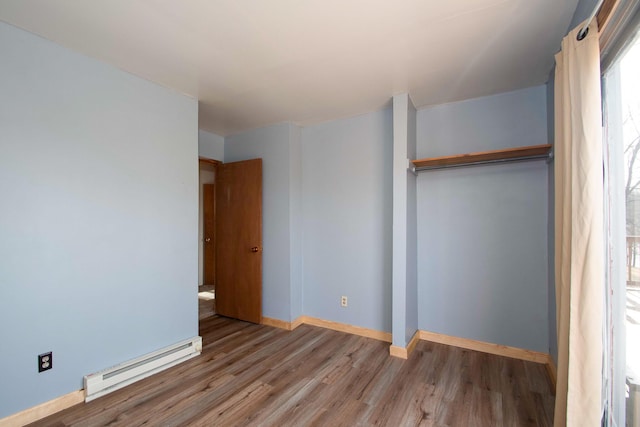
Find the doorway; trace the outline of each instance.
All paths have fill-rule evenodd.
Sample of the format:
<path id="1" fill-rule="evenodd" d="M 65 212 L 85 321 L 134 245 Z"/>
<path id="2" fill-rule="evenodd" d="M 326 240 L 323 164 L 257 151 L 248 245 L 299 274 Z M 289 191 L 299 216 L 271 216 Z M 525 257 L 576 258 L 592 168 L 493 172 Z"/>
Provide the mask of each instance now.
<path id="1" fill-rule="evenodd" d="M 199 321 L 217 314 L 258 324 L 262 321 L 262 159 L 255 159 L 226 163 L 200 158 L 199 167 L 199 283 L 198 289 L 199 311 Z"/>
<path id="2" fill-rule="evenodd" d="M 215 288 L 216 282 L 215 253 L 216 249 L 215 228 L 216 221 L 215 214 L 215 191 L 216 171 L 218 166 L 221 162 L 215 160 L 199 158 L 199 244 L 198 303 L 198 316 L 199 320 L 213 316 L 216 312 Z"/>
<path id="3" fill-rule="evenodd" d="M 262 159 L 257 159 L 220 164 L 217 169 L 216 200 L 215 204 L 216 212 L 216 311 L 221 315 L 258 324 L 262 322 Z"/>

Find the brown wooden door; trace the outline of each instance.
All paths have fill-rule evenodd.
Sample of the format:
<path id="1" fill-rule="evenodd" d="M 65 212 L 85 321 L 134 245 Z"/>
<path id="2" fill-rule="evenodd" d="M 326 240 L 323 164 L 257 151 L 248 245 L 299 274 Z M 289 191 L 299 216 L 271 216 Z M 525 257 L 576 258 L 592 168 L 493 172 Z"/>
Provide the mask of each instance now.
<path id="1" fill-rule="evenodd" d="M 215 205 L 215 184 L 203 184 L 203 273 L 203 284 L 211 286 L 215 285 L 216 273 L 216 256 L 215 249 L 216 239 L 215 226 L 216 220 L 215 216 L 216 212 Z"/>
<path id="2" fill-rule="evenodd" d="M 223 164 L 217 167 L 216 185 L 216 312 L 221 315 L 260 324 L 262 316 L 261 308 L 262 304 L 262 159 L 254 159 L 245 161 Z"/>

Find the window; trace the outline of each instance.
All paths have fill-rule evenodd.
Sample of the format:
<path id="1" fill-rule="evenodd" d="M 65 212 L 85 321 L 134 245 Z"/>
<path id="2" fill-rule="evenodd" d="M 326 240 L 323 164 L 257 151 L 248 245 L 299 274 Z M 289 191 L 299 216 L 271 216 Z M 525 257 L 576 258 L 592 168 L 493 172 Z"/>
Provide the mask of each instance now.
<path id="1" fill-rule="evenodd" d="M 605 123 L 606 195 L 606 224 L 608 240 L 608 253 L 607 288 L 605 298 L 607 308 L 605 340 L 608 351 L 605 355 L 605 382 L 608 386 L 606 400 L 611 425 L 617 425 L 612 421 L 626 419 L 626 426 L 640 426 L 640 78 L 640 37 L 636 34 L 626 50 L 608 70 L 604 76 Z"/>

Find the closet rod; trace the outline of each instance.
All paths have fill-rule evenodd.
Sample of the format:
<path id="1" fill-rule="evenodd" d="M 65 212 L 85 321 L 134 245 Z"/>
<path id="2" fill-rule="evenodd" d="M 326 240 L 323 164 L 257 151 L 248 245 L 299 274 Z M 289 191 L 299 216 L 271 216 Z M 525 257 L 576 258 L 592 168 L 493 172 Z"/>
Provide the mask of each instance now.
<path id="1" fill-rule="evenodd" d="M 443 165 L 429 166 L 417 167 L 413 168 L 413 172 L 418 172 L 461 167 L 481 165 L 500 163 L 515 162 L 527 161 L 531 160 L 544 159 L 551 160 L 553 157 L 551 152 L 543 155 L 537 155 L 516 157 L 503 159 L 485 160 L 473 162 L 459 164 Z"/>

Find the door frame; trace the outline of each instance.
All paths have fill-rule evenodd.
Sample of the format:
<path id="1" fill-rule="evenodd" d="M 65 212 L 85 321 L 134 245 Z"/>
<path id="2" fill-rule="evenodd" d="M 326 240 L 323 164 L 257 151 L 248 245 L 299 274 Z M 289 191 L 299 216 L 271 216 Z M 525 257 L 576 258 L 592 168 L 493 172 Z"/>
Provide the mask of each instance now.
<path id="1" fill-rule="evenodd" d="M 200 181 L 200 175 L 203 170 L 211 170 L 216 173 L 218 165 L 222 164 L 224 162 L 200 156 L 198 159 L 198 166 L 199 164 L 198 172 L 199 176 L 198 183 L 198 192 L 199 196 L 198 203 L 198 210 L 201 212 L 203 200 L 201 199 L 200 195 L 203 190 L 202 186 L 205 184 Z M 202 254 L 199 254 L 199 257 L 202 256 L 202 265 L 198 268 L 203 270 L 198 272 L 198 277 L 202 272 L 203 283 L 198 283 L 198 285 L 205 284 L 204 281 L 205 276 L 204 271 L 205 267 L 204 262 L 205 259 L 204 254 L 205 247 L 204 236 L 204 216 L 202 219 L 203 223 L 202 236 L 199 235 L 199 240 L 203 240 L 198 244 L 202 244 Z M 214 239 L 211 249 L 213 251 L 215 259 L 216 250 L 215 235 L 214 231 Z M 215 284 L 215 269 L 214 271 L 214 286 Z M 215 184 L 215 177 L 214 179 L 214 186 Z M 215 223 L 214 224 L 214 229 L 215 231 Z M 213 220 L 215 221 L 215 215 Z M 214 199 L 215 201 L 215 194 Z"/>

